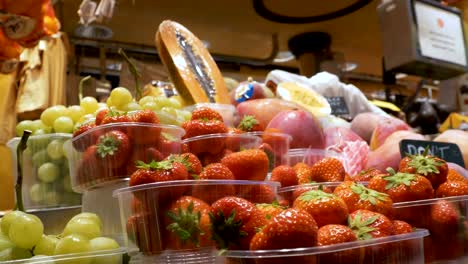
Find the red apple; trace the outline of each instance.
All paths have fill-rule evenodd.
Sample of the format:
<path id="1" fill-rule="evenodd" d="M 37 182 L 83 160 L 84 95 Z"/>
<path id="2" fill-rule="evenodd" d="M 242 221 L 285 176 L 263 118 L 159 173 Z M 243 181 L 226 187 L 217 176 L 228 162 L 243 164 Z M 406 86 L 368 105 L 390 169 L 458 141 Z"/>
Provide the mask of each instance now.
<path id="1" fill-rule="evenodd" d="M 318 119 L 308 111 L 300 110 L 289 110 L 278 113 L 269 123 L 266 129 L 275 128 L 282 132 L 292 136 L 292 140 L 290 144 L 290 148 L 310 148 L 323 149 L 325 146 L 325 137 L 322 128 Z"/>
<path id="2" fill-rule="evenodd" d="M 371 150 L 374 150 L 383 145 L 386 139 L 392 134 L 397 131 L 404 130 L 411 130 L 411 127 L 402 120 L 395 118 L 392 117 L 388 118 L 383 118 L 379 121 L 372 134 L 370 145 Z"/>

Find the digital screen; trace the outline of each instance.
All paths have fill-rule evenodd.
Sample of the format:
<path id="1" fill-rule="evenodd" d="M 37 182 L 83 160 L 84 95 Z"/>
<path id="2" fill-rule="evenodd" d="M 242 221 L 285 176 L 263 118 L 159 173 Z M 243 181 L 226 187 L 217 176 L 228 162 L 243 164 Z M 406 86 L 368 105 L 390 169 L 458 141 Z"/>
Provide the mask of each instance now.
<path id="1" fill-rule="evenodd" d="M 430 58 L 440 60 L 459 65 L 467 66 L 467 62 L 465 44 L 462 23 L 462 18 L 458 14 L 418 1 L 414 1 L 414 7 L 418 32 L 418 38 L 421 55 Z"/>

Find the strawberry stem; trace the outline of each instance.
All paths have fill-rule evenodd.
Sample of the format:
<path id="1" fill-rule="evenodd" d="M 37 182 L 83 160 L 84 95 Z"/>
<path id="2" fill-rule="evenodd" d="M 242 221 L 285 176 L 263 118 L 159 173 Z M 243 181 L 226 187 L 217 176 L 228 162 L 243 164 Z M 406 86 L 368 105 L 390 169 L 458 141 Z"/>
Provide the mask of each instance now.
<path id="1" fill-rule="evenodd" d="M 179 207 L 176 213 L 169 211 L 166 214 L 170 219 L 173 222 L 167 226 L 167 230 L 168 230 L 175 234 L 179 237 L 183 244 L 189 241 L 193 243 L 196 247 L 200 247 L 199 238 L 200 236 L 206 234 L 200 228 L 201 211 L 194 211 L 194 205 L 192 201 L 188 206 L 185 210 Z"/>
<path id="2" fill-rule="evenodd" d="M 240 238 L 248 235 L 240 229 L 243 224 L 241 220 L 235 221 L 236 212 L 233 209 L 230 214 L 227 218 L 220 209 L 216 215 L 210 212 L 209 215 L 212 225 L 212 232 L 213 236 L 212 238 L 216 243 L 220 249 L 228 249 L 230 245 L 240 245 Z"/>
<path id="3" fill-rule="evenodd" d="M 361 184 L 355 183 L 353 183 L 350 187 L 350 188 L 354 193 L 358 194 L 361 200 L 365 200 L 370 202 L 372 205 L 376 205 L 378 200 L 382 201 L 386 201 L 387 198 L 388 200 L 388 194 L 378 192 L 374 190 L 368 188 Z"/>
<path id="4" fill-rule="evenodd" d="M 349 226 L 353 231 L 358 239 L 359 240 L 366 240 L 371 239 L 373 238 L 371 234 L 370 233 L 375 230 L 375 228 L 368 226 L 374 223 L 378 218 L 378 216 L 374 216 L 369 218 L 365 220 L 362 219 L 362 215 L 359 213 L 357 213 L 354 218 L 350 217 L 352 216 L 348 217 L 348 224 Z"/>

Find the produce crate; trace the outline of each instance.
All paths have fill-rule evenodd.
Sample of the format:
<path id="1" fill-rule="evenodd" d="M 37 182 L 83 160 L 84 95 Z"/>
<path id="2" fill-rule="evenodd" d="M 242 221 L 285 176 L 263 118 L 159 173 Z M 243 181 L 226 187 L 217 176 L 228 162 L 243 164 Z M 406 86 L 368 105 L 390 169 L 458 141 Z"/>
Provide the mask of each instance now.
<path id="1" fill-rule="evenodd" d="M 394 205 L 395 213 L 395 217 L 409 223 L 413 226 L 419 228 L 426 228 L 430 231 L 430 236 L 426 237 L 424 241 L 426 263 L 468 263 L 468 195 L 463 196 L 451 197 L 396 203 Z M 451 212 L 454 207 L 459 212 L 458 216 L 454 216 Z"/>
<path id="2" fill-rule="evenodd" d="M 343 263 L 356 264 L 373 263 L 388 264 L 392 263 L 405 264 L 424 264 L 424 258 L 423 238 L 429 234 L 427 230 L 423 229 L 418 229 L 411 233 L 404 234 L 362 241 L 350 242 L 327 246 L 321 246 L 306 248 L 271 250 L 245 251 L 226 251 L 222 255 L 225 261 L 219 263 L 240 264 L 273 264 L 286 263 L 309 264 L 339 264 Z"/>
<path id="3" fill-rule="evenodd" d="M 289 157 L 288 153 L 290 145 L 292 138 L 290 135 L 282 133 L 270 132 L 248 132 L 247 135 L 252 135 L 257 137 L 261 139 L 261 147 L 263 143 L 264 144 L 262 148 L 267 154 L 270 160 L 270 164 L 269 171 L 273 170 L 276 167 L 282 165 L 289 165 Z"/>
<path id="4" fill-rule="evenodd" d="M 184 108 L 184 110 L 186 110 L 192 112 L 196 109 L 202 107 L 207 107 L 212 109 L 219 113 L 223 118 L 223 120 L 226 126 L 230 127 L 234 126 L 236 117 L 236 107 L 230 104 L 207 103 L 206 103 L 200 103 L 192 105 L 191 105 Z"/>
<path id="5" fill-rule="evenodd" d="M 181 150 L 181 138 L 185 131 L 179 127 L 170 125 L 159 125 L 143 123 L 113 123 L 98 126 L 87 131 L 82 134 L 75 137 L 69 142 L 65 143 L 65 150 L 69 159 L 72 188 L 77 192 L 82 192 L 112 181 L 123 178 L 126 178 L 136 170 L 135 161 L 140 160 L 148 162 L 152 160 L 159 160 L 164 158 L 171 154 L 178 154 Z M 97 158 L 96 149 L 96 144 L 100 137 L 112 131 L 116 131 L 124 133 L 129 139 L 129 149 L 127 152 L 126 159 L 122 160 L 115 159 L 110 156 Z"/>
<path id="6" fill-rule="evenodd" d="M 35 258 L 18 260 L 0 262 L 6 264 L 66 264 L 90 264 L 94 263 L 111 264 L 124 264 L 124 260 L 125 248 L 120 248 L 113 250 L 105 250 L 86 253 L 72 254 L 61 255 L 51 256 L 44 256 Z"/>
<path id="7" fill-rule="evenodd" d="M 23 183 L 22 190 L 25 209 L 37 209 L 76 206 L 81 204 L 81 198 L 80 194 L 74 192 L 71 187 L 71 180 L 69 174 L 69 163 L 66 157 L 66 154 L 63 149 L 63 145 L 71 139 L 71 134 L 60 134 L 49 134 L 33 136 L 29 137 L 26 150 L 23 153 L 22 167 Z M 10 148 L 13 163 L 15 182 L 17 177 L 17 154 L 16 150 L 21 138 L 16 137 L 10 140 L 6 145 Z"/>
<path id="8" fill-rule="evenodd" d="M 167 230 L 167 226 L 172 223 L 167 216 L 172 203 L 183 196 L 192 196 L 204 201 L 209 205 L 222 197 L 231 196 L 241 197 L 256 203 L 272 203 L 275 199 L 279 184 L 275 182 L 258 181 L 214 180 L 188 180 L 184 181 L 173 181 L 148 184 L 120 189 L 114 192 L 114 196 L 118 198 L 120 209 L 122 227 L 126 235 L 126 245 L 133 256 L 139 252 L 146 256 L 162 256 L 171 263 L 176 259 L 180 259 L 182 255 L 193 261 L 198 261 L 198 255 L 210 256 L 215 243 L 208 237 L 201 237 L 206 243 L 198 247 L 192 246 L 188 252 L 182 250 L 175 242 L 173 234 Z M 194 254 L 192 248 L 196 250 Z"/>

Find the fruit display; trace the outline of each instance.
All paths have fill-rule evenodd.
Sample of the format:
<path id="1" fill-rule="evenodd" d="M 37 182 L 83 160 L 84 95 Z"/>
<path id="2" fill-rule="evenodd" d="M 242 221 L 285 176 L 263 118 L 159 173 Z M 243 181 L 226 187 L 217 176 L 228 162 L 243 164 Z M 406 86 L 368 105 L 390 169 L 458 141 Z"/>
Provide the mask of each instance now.
<path id="1" fill-rule="evenodd" d="M 70 134 L 48 134 L 44 135 L 38 135 L 30 137 L 26 150 L 24 152 L 22 162 L 22 172 L 24 177 L 23 188 L 25 208 L 30 209 L 36 209 L 67 206 L 75 206 L 81 204 L 81 196 L 73 191 L 71 187 L 71 180 L 69 170 L 69 164 L 63 145 L 72 138 Z M 12 155 L 15 169 L 18 161 L 16 159 L 16 150 L 21 138 L 14 138 L 7 143 Z"/>
<path id="2" fill-rule="evenodd" d="M 101 236 L 101 230 L 102 226 L 100 218 L 95 214 L 87 213 L 83 213 L 76 215 L 68 221 L 64 229 L 61 234 L 44 234 L 44 227 L 42 222 L 37 216 L 19 211 L 11 211 L 3 216 L 1 223 L 0 244 L 0 260 L 3 263 L 38 263 L 102 263 L 117 264 L 122 263 L 122 256 L 124 252 L 117 242 L 110 238 Z"/>

